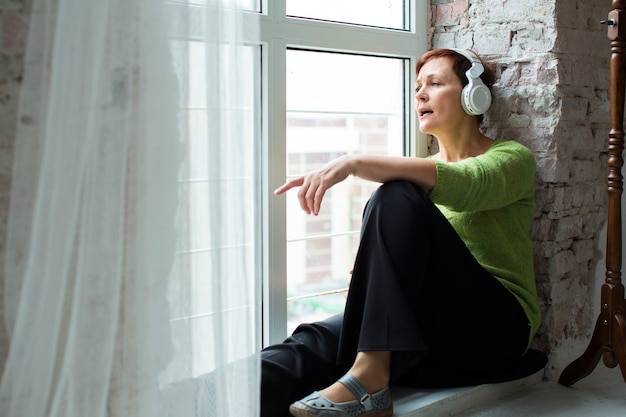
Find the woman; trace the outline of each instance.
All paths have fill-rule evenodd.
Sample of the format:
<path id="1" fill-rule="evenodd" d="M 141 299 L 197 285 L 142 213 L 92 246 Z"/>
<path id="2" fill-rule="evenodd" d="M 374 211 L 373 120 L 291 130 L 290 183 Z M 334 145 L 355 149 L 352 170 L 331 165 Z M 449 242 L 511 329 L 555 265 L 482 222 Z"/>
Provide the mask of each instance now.
<path id="1" fill-rule="evenodd" d="M 526 352 L 540 322 L 534 279 L 532 242 L 529 234 L 534 208 L 534 159 L 529 150 L 518 143 L 486 137 L 479 129 L 483 114 L 490 105 L 493 76 L 470 51 L 444 49 L 427 52 L 418 60 L 415 102 L 422 132 L 435 136 L 440 150 L 430 158 L 348 155 L 336 159 L 319 170 L 285 183 L 275 191 L 277 195 L 297 186 L 300 205 L 306 213 L 318 215 L 326 190 L 351 175 L 382 183 L 364 209 L 360 246 L 356 257 L 344 314 L 321 322 L 302 325 L 284 343 L 268 347 L 262 353 L 262 413 L 264 417 L 286 416 L 287 405 L 294 416 L 392 416 L 393 408 L 388 388 L 390 383 L 425 386 L 448 374 L 476 380 L 512 365 Z"/>

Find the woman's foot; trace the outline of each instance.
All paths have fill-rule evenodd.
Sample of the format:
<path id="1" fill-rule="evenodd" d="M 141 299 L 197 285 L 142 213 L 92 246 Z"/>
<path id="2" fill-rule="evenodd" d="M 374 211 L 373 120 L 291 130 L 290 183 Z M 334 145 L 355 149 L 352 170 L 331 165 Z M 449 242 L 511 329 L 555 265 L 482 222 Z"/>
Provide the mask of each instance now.
<path id="1" fill-rule="evenodd" d="M 387 387 L 389 382 L 389 376 L 390 352 L 369 351 L 358 353 L 355 362 L 352 367 L 347 373 L 357 378 L 363 385 L 369 393 L 375 393 Z M 343 402 L 355 400 L 355 398 L 351 391 L 343 384 L 338 381 L 319 392 L 333 402 Z"/>
<path id="2" fill-rule="evenodd" d="M 330 386 L 319 392 L 315 392 L 290 406 L 290 412 L 297 417 L 320 417 L 340 415 L 382 417 L 392 416 L 393 410 L 388 386 L 389 380 L 390 352 L 368 351 L 370 352 L 359 352 L 353 365 L 346 375 Z"/>
<path id="3" fill-rule="evenodd" d="M 393 406 L 389 386 L 375 393 L 369 393 L 360 381 L 350 374 L 346 374 L 337 382 L 344 385 L 351 391 L 353 400 L 342 402 L 333 402 L 317 391 L 298 401 L 292 404 L 289 409 L 290 413 L 296 417 L 391 417 L 393 414 Z"/>

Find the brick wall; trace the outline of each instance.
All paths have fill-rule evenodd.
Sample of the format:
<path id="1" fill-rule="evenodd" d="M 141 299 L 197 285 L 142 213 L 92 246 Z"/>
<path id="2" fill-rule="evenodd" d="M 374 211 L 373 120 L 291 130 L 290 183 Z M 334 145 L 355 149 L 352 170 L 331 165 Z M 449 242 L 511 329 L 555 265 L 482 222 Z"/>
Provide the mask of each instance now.
<path id="1" fill-rule="evenodd" d="M 603 278 L 596 275 L 604 247 L 600 231 L 606 219 L 605 209 L 606 143 L 608 132 L 608 65 L 609 49 L 605 28 L 597 24 L 610 10 L 610 0 L 464 0 L 458 1 L 432 0 L 431 43 L 433 47 L 453 46 L 473 49 L 495 63 L 499 81 L 495 94 L 493 109 L 484 122 L 488 135 L 518 140 L 533 149 L 538 163 L 537 190 L 537 208 L 533 234 L 536 244 L 536 268 L 544 321 L 534 345 L 551 353 L 550 377 L 558 377 L 561 367 L 582 352 L 570 346 L 583 348 L 596 316 L 596 290 Z M 3 251 L 5 233 L 18 96 L 21 79 L 30 0 L 0 0 L 0 255 Z M 8 349 L 4 321 L 0 319 L 0 372 Z M 2 279 L 0 279 L 0 316 L 2 312 Z"/>
<path id="2" fill-rule="evenodd" d="M 452 46 L 470 48 L 494 62 L 499 79 L 495 93 L 494 105 L 485 121 L 486 131 L 490 136 L 514 139 L 528 146 L 535 154 L 538 166 L 537 185 L 537 209 L 532 233 L 535 241 L 536 271 L 544 321 L 534 346 L 551 353 L 550 377 L 557 378 L 563 366 L 583 352 L 580 342 L 588 337 L 597 313 L 594 300 L 598 279 L 595 275 L 605 244 L 599 236 L 606 219 L 606 145 L 610 126 L 608 116 L 609 61 L 610 51 L 605 27 L 598 24 L 611 10 L 610 0 L 467 0 L 455 1 L 433 0 L 431 43 L 434 48 Z M 580 349 L 566 349 L 574 345 Z"/>

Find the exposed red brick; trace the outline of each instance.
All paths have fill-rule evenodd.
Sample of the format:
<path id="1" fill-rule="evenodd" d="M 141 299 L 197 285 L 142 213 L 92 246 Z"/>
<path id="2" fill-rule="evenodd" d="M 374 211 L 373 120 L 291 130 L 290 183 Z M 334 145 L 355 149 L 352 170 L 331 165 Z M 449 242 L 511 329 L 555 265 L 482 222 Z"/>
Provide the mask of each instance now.
<path id="1" fill-rule="evenodd" d="M 468 1 L 456 1 L 456 2 L 437 5 L 434 8 L 434 26 L 441 26 L 456 25 L 467 19 L 467 14 L 469 7 Z"/>

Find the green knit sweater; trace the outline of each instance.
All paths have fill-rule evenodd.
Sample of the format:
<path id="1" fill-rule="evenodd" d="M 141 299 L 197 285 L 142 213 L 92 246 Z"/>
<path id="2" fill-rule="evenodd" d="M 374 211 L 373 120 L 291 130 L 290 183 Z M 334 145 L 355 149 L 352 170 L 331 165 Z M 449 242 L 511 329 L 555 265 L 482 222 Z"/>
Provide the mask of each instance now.
<path id="1" fill-rule="evenodd" d="M 447 218 L 480 264 L 514 294 L 521 304 L 529 320 L 530 331 L 529 346 L 540 324 L 541 314 L 538 305 L 533 265 L 533 244 L 529 234 L 535 206 L 534 199 L 535 161 L 533 155 L 525 146 L 513 141 L 496 140 L 486 153 L 454 163 L 436 161 L 437 182 L 430 194 L 431 199 Z"/>

